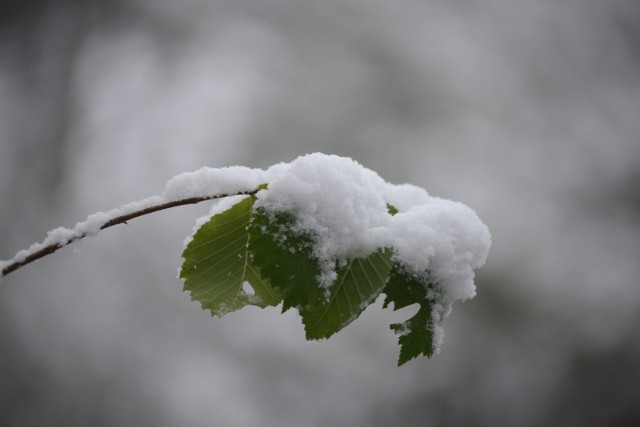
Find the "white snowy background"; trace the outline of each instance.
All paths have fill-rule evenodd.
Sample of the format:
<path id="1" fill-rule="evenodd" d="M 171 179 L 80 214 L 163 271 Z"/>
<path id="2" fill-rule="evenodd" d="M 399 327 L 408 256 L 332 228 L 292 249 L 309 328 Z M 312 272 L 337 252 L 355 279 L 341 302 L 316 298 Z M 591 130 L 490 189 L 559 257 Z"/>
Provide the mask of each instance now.
<path id="1" fill-rule="evenodd" d="M 0 4 L 0 260 L 44 238 L 46 231 L 157 193 L 174 174 L 207 166 L 243 165 L 262 168 L 315 151 L 352 157 L 393 183 L 411 182 L 435 195 L 468 203 L 493 232 L 493 245 L 486 267 L 477 274 L 478 297 L 457 305 L 445 324 L 445 341 L 440 354 L 396 368 L 398 345 L 387 324 L 404 316 L 382 310 L 380 301 L 330 341 L 307 343 L 297 314 L 248 308 L 220 319 L 211 317 L 185 295 L 176 276 L 183 240 L 210 204 L 178 208 L 133 221 L 86 240 L 8 276 L 0 284 L 0 426 L 462 426 L 640 426 L 640 128 L 640 3 L 632 0 L 392 0 L 110 0 L 3 0 Z"/>

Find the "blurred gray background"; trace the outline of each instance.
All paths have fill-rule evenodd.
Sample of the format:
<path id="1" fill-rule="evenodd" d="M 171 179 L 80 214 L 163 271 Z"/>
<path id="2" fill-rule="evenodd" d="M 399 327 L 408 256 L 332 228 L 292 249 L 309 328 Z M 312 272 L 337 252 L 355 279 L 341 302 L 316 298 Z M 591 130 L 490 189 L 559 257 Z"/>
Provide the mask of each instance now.
<path id="1" fill-rule="evenodd" d="M 220 319 L 212 318 L 182 292 L 177 275 L 183 239 L 211 205 L 184 207 L 136 220 L 70 247 L 8 276 L 0 285 L 0 425 L 5 426 L 574 426 L 640 426 L 640 57 L 640 3 L 635 0 L 325 0 L 1 0 L 0 5 L 0 260 L 43 238 L 48 230 L 159 192 L 174 174 L 207 166 L 243 165 L 260 168 L 316 151 L 352 157 L 393 183 L 415 183 L 437 196 L 459 200 L 474 208 L 492 231 L 494 244 L 486 267 L 477 274 L 478 297 L 455 306 L 446 324 L 442 353 L 396 368 L 398 345 L 387 325 L 407 314 L 383 312 L 380 301 L 330 341 L 307 343 L 297 314 L 249 308 Z"/>

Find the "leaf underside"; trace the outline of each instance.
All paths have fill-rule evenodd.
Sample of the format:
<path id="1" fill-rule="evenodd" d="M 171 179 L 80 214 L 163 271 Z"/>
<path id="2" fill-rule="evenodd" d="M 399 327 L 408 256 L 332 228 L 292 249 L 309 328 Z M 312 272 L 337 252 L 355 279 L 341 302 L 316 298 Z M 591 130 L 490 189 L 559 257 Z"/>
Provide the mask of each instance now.
<path id="1" fill-rule="evenodd" d="M 304 324 L 307 339 L 316 339 L 327 338 L 340 330 L 357 318 L 366 307 L 370 305 L 383 290 L 392 264 L 391 260 L 392 250 L 379 250 L 365 258 L 357 258 L 350 260 L 344 267 L 337 269 L 337 279 L 330 287 L 328 296 L 325 288 L 315 285 L 314 289 L 317 294 L 314 303 L 300 309 L 300 313 Z"/>
<path id="2" fill-rule="evenodd" d="M 434 350 L 434 321 L 432 313 L 435 300 L 429 292 L 430 285 L 426 285 L 423 281 L 404 272 L 395 264 L 390 274 L 388 283 L 384 290 L 386 297 L 384 304 L 385 309 L 392 302 L 396 310 L 418 303 L 421 307 L 416 314 L 405 322 L 390 325 L 399 337 L 399 343 L 401 347 L 398 367 L 421 354 L 428 357 L 432 357 Z"/>
<path id="3" fill-rule="evenodd" d="M 184 262 L 179 276 L 184 279 L 184 290 L 190 292 L 192 300 L 200 302 L 203 309 L 210 310 L 213 315 L 220 316 L 240 309 L 247 305 L 254 305 L 259 307 L 276 306 L 281 300 L 281 295 L 261 275 L 259 268 L 254 264 L 248 250 L 250 235 L 247 229 L 251 221 L 255 196 L 249 196 L 227 210 L 214 216 L 197 231 L 183 253 Z M 243 290 L 243 285 L 246 281 L 256 293 L 252 295 Z"/>

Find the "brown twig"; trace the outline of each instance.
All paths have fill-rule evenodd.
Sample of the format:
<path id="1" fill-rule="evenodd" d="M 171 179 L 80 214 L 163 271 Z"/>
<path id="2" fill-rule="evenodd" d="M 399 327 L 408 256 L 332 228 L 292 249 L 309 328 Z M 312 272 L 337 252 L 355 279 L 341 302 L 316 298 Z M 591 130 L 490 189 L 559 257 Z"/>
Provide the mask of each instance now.
<path id="1" fill-rule="evenodd" d="M 126 223 L 132 219 L 159 211 L 179 206 L 194 204 L 209 200 L 213 200 L 232 196 L 249 195 L 254 195 L 263 188 L 259 188 L 255 190 L 230 194 L 223 194 L 201 197 L 195 197 L 167 202 L 137 210 L 111 219 L 105 222 L 99 229 L 102 230 L 119 224 Z M 73 237 L 64 243 L 56 243 L 48 245 L 18 261 L 12 261 L 3 267 L 0 278 L 5 276 L 15 271 L 24 266 L 53 253 L 62 248 L 89 235 L 85 232 Z"/>

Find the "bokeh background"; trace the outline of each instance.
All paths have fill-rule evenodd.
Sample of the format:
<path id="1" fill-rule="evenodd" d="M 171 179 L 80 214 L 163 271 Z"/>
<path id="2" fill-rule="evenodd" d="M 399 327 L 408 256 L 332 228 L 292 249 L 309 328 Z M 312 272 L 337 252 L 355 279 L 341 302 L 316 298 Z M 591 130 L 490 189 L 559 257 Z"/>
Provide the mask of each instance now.
<path id="1" fill-rule="evenodd" d="M 439 355 L 396 368 L 398 346 L 387 324 L 407 315 L 382 310 L 380 301 L 330 341 L 307 343 L 297 314 L 248 308 L 220 319 L 212 318 L 182 292 L 177 275 L 183 239 L 211 205 L 182 207 L 130 222 L 56 253 L 5 278 L 0 285 L 0 425 L 5 426 L 523 426 L 640 426 L 640 8 L 636 0 L 322 0 L 1 0 L 0 5 L 0 260 L 43 238 L 48 230 L 159 192 L 172 175 L 206 166 L 244 165 L 259 168 L 317 151 L 352 157 L 393 183 L 409 182 L 426 188 L 431 194 L 464 202 L 475 209 L 493 233 L 493 247 L 486 266 L 477 275 L 478 297 L 456 305 L 445 325 L 446 340 Z"/>

